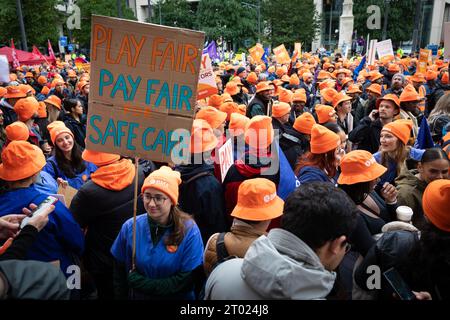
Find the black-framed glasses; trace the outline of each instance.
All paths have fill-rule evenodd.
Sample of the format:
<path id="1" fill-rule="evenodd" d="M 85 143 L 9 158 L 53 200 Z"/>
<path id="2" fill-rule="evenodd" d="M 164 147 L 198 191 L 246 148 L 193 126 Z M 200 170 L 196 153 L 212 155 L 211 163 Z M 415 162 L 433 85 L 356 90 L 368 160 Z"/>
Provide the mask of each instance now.
<path id="1" fill-rule="evenodd" d="M 146 201 L 150 202 L 153 200 L 156 205 L 161 205 L 169 198 L 164 197 L 160 195 L 157 195 L 153 196 L 149 194 L 144 193 L 142 196 L 143 200 Z"/>

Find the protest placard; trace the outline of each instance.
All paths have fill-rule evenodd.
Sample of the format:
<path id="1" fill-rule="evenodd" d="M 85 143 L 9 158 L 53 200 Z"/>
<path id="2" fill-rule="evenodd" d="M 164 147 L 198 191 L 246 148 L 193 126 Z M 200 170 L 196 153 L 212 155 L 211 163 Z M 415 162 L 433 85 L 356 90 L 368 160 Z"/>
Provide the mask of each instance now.
<path id="1" fill-rule="evenodd" d="M 9 83 L 10 80 L 9 75 L 9 65 L 8 60 L 6 55 L 0 55 L 0 84 L 1 82 L 5 83 Z"/>
<path id="2" fill-rule="evenodd" d="M 291 61 L 291 59 L 283 43 L 281 45 L 273 49 L 273 52 L 275 55 L 276 62 L 280 64 L 289 64 Z"/>
<path id="3" fill-rule="evenodd" d="M 385 57 L 394 57 L 394 53 L 391 39 L 390 39 L 379 42 L 378 41 L 376 45 L 376 49 L 378 56 L 378 57 L 380 60 Z"/>
<path id="4" fill-rule="evenodd" d="M 427 71 L 427 67 L 429 59 L 430 51 L 427 49 L 420 49 L 418 67 L 418 72 L 425 74 Z"/>
<path id="5" fill-rule="evenodd" d="M 90 93 L 86 143 L 88 149 L 165 162 L 171 161 L 171 151 L 176 146 L 186 150 L 193 119 L 204 39 L 204 33 L 185 29 L 175 28 L 95 15 L 92 18 L 91 49 L 91 68 Z"/>
<path id="6" fill-rule="evenodd" d="M 222 182 L 223 182 L 229 169 L 233 164 L 234 163 L 233 150 L 232 139 L 228 139 L 226 143 L 224 143 L 222 147 L 220 147 L 218 151 Z"/>
<path id="7" fill-rule="evenodd" d="M 257 43 L 256 45 L 248 50 L 250 55 L 255 63 L 260 63 L 261 61 L 262 56 L 264 55 L 264 50 L 261 44 Z"/>
<path id="8" fill-rule="evenodd" d="M 215 79 L 216 75 L 214 74 L 210 58 L 208 54 L 203 54 L 202 56 L 198 87 L 197 100 L 203 99 L 212 95 L 218 93 L 218 90 Z"/>

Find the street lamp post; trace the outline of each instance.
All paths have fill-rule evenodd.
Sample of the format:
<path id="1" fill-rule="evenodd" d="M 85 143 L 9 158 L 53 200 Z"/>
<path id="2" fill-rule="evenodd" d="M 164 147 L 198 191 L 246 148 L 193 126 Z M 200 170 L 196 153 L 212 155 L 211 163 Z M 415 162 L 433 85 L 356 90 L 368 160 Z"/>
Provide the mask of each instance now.
<path id="1" fill-rule="evenodd" d="M 422 0 L 417 0 L 416 7 L 414 23 L 413 38 L 412 51 L 413 53 L 418 51 L 419 43 L 420 43 L 419 39 L 420 19 L 421 12 L 422 8 Z"/>
<path id="2" fill-rule="evenodd" d="M 384 20 L 382 36 L 382 40 L 386 40 L 387 36 L 387 32 L 388 18 L 390 10 L 390 0 L 385 0 L 385 11 Z"/>
<path id="3" fill-rule="evenodd" d="M 246 2 L 241 2 L 244 6 L 248 6 L 253 8 L 257 10 L 258 20 L 258 41 L 260 44 L 261 40 L 261 7 L 260 0 L 258 0 L 258 4 L 257 5 L 248 3 Z"/>
<path id="4" fill-rule="evenodd" d="M 16 0 L 17 9 L 19 22 L 21 31 L 22 43 L 22 48 L 24 51 L 28 51 L 26 35 L 25 29 L 22 12 L 21 2 L 20 0 Z"/>
<path id="5" fill-rule="evenodd" d="M 121 18 L 123 17 L 122 12 L 121 4 L 121 0 L 117 0 L 117 7 L 118 13 L 118 17 Z"/>

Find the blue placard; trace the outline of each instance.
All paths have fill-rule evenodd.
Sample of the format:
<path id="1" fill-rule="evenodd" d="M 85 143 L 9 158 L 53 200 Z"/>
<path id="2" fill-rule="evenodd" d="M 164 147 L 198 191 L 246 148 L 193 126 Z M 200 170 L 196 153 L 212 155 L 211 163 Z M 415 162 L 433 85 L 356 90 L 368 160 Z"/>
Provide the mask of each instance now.
<path id="1" fill-rule="evenodd" d="M 73 44 L 69 44 L 68 46 L 68 50 L 69 52 L 73 52 L 74 50 L 74 45 Z"/>
<path id="2" fill-rule="evenodd" d="M 438 45 L 428 45 L 428 49 L 432 51 L 432 56 L 437 56 L 438 54 Z"/>
<path id="3" fill-rule="evenodd" d="M 60 37 L 59 41 L 61 46 L 65 47 L 66 45 L 67 47 L 67 37 L 65 36 L 61 36 L 63 37 Z"/>

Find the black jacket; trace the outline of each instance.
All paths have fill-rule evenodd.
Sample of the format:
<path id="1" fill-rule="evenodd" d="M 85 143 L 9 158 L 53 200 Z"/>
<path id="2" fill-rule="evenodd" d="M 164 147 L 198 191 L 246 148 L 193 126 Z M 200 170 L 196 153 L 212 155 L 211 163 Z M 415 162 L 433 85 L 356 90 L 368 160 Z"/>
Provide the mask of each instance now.
<path id="1" fill-rule="evenodd" d="M 280 147 L 284 153 L 292 169 L 294 170 L 300 156 L 306 152 L 309 151 L 310 147 L 309 141 L 307 140 L 306 136 L 300 133 L 293 129 L 287 129 L 280 137 Z"/>
<path id="2" fill-rule="evenodd" d="M 85 148 L 86 128 L 86 118 L 84 115 L 80 118 L 81 122 L 79 122 L 67 114 L 65 114 L 63 120 L 66 126 L 71 130 L 74 135 L 74 138 L 77 143 L 84 149 Z"/>
<path id="3" fill-rule="evenodd" d="M 222 185 L 214 175 L 214 165 L 203 164 L 197 165 L 193 164 L 191 165 L 183 165 L 179 166 L 174 169 L 181 173 L 182 184 L 180 185 L 179 202 L 180 208 L 187 213 L 193 216 L 200 230 L 204 244 L 206 244 L 211 235 L 218 232 L 223 232 L 228 230 L 228 224 L 226 220 L 224 199 Z"/>
<path id="4" fill-rule="evenodd" d="M 86 235 L 85 255 L 86 267 L 92 274 L 100 274 L 110 273 L 112 282 L 113 258 L 110 252 L 111 247 L 121 229 L 123 223 L 133 216 L 134 182 L 134 178 L 132 184 L 119 191 L 114 191 L 101 187 L 91 180 L 85 183 L 79 190 L 71 202 L 70 209 L 76 220 L 82 228 L 88 228 Z M 139 167 L 138 191 L 141 189 L 144 179 L 143 169 Z M 145 211 L 141 199 L 138 199 L 137 215 Z"/>
<path id="5" fill-rule="evenodd" d="M 372 122 L 369 117 L 364 117 L 360 122 L 357 127 L 352 130 L 349 134 L 349 140 L 354 143 L 359 145 L 357 149 L 369 151 L 372 154 L 377 152 L 379 148 L 380 144 L 380 138 L 381 130 L 383 126 L 380 120 L 378 119 Z"/>
<path id="6" fill-rule="evenodd" d="M 270 100 L 268 101 L 263 100 L 259 94 L 256 94 L 252 100 L 250 101 L 248 106 L 246 110 L 246 117 L 251 118 L 255 115 L 267 115 L 268 108 L 269 106 Z M 256 114 L 252 114 L 252 108 L 257 107 L 261 108 L 262 112 L 263 113 Z M 269 116 L 271 116 L 271 110 L 269 110 L 270 112 Z"/>

